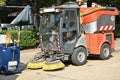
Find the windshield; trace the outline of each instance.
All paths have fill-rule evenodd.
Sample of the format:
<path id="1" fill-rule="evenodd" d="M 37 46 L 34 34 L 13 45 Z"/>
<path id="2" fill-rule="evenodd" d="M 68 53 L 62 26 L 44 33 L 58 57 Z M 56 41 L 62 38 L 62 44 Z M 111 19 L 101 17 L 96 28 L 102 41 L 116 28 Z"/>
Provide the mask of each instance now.
<path id="1" fill-rule="evenodd" d="M 41 27 L 40 25 L 41 29 L 41 32 L 44 32 L 49 31 L 55 29 L 59 27 L 60 17 L 60 13 L 44 13 L 43 15 L 42 13 L 41 20 Z"/>
<path id="2" fill-rule="evenodd" d="M 44 52 L 48 52 L 56 50 L 60 49 L 59 48 L 59 44 L 58 46 L 59 40 L 59 32 L 58 34 L 59 30 L 59 27 L 60 23 L 59 25 L 60 21 L 60 13 L 46 13 L 42 14 L 41 18 L 40 22 L 41 20 L 40 25 L 41 23 L 40 28 L 40 33 L 42 33 L 42 37 L 39 39 L 43 40 L 41 41 L 42 45 L 41 49 L 45 50 L 44 51 Z"/>

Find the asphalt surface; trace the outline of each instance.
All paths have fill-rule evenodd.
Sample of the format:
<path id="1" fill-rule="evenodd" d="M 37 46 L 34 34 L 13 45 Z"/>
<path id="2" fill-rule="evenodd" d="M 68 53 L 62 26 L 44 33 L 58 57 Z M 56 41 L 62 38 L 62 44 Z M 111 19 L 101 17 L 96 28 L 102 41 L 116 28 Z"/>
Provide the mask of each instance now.
<path id="1" fill-rule="evenodd" d="M 66 63 L 66 67 L 64 69 L 56 71 L 43 71 L 42 69 L 36 70 L 25 69 L 26 65 L 26 64 L 30 59 L 31 58 L 38 52 L 41 50 L 37 49 L 33 49 L 25 50 L 21 51 L 21 66 L 22 72 L 18 74 L 14 74 L 6 76 L 2 74 L 1 76 L 0 74 L 0 80 L 120 80 L 120 38 L 119 38 L 115 40 L 115 52 L 113 52 L 111 58 L 108 60 L 101 60 L 97 58 L 99 57 L 92 57 L 88 58 L 88 62 L 85 65 L 81 66 L 75 66 L 70 63 Z"/>

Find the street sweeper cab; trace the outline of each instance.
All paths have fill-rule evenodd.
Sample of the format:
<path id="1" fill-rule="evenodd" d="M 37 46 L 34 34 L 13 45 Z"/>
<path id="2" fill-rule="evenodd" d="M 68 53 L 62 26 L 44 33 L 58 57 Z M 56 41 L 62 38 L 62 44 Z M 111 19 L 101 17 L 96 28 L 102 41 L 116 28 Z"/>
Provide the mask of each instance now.
<path id="1" fill-rule="evenodd" d="M 99 55 L 101 59 L 105 60 L 110 58 L 110 55 L 114 48 L 114 35 L 113 31 L 115 28 L 115 15 L 119 14 L 118 13 L 118 11 L 116 8 L 112 7 L 97 7 L 81 8 L 77 3 L 71 2 L 69 2 L 63 5 L 49 8 L 41 8 L 40 11 L 40 42 L 41 54 L 39 58 L 43 60 L 42 58 L 44 58 L 48 64 L 56 62 L 58 60 L 63 60 L 61 61 L 70 60 L 73 64 L 78 65 L 82 65 L 86 63 L 87 61 L 87 56 L 92 55 Z M 43 66 L 43 70 L 51 70 L 47 68 Z"/>

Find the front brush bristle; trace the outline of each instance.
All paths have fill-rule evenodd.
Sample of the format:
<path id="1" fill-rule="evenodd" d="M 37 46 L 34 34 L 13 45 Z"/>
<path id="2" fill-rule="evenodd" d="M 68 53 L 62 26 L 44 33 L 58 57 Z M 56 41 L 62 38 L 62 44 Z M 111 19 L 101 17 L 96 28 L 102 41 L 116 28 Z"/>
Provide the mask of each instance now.
<path id="1" fill-rule="evenodd" d="M 64 68 L 65 66 L 60 60 L 56 60 L 56 61 L 47 62 L 44 64 L 42 69 L 47 71 L 52 70 L 56 70 Z"/>
<path id="2" fill-rule="evenodd" d="M 28 62 L 27 67 L 29 69 L 41 69 L 45 63 L 45 61 L 41 61 L 43 62 Z"/>

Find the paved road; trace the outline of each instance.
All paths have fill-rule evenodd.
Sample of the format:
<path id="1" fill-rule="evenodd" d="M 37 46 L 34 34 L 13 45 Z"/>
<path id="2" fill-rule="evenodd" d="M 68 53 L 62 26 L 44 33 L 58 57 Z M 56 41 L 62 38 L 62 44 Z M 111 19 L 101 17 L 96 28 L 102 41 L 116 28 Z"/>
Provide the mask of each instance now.
<path id="1" fill-rule="evenodd" d="M 42 71 L 41 69 L 37 70 L 28 70 L 30 69 L 23 70 L 21 74 L 10 75 L 8 76 L 0 75 L 0 80 L 120 80 L 120 39 L 116 39 L 115 44 L 115 46 L 116 52 L 114 52 L 109 60 L 102 61 L 95 57 L 94 58 L 92 57 L 93 58 L 88 58 L 88 60 L 87 64 L 86 64 L 82 66 L 76 66 L 72 65 L 69 63 L 68 62 L 66 66 L 63 70 L 55 71 Z M 32 50 L 27 50 L 21 51 L 21 64 L 22 70 L 25 66 L 25 65 L 33 55 L 35 55 L 36 52 L 39 52 L 39 49 L 30 49 Z"/>

